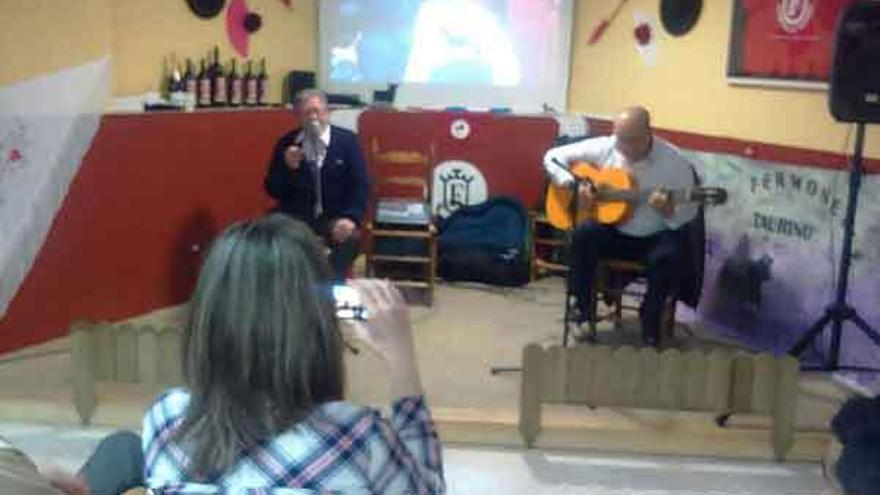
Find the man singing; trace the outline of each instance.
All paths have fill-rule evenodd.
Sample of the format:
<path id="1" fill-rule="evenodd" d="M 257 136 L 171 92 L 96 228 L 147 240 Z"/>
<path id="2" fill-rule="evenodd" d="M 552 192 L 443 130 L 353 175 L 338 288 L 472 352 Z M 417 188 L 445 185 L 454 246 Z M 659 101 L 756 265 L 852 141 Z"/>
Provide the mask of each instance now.
<path id="1" fill-rule="evenodd" d="M 277 210 L 307 223 L 317 235 L 323 238 L 330 250 L 329 260 L 337 281 L 344 280 L 358 252 L 359 233 L 358 228 L 363 219 L 369 192 L 369 181 L 364 156 L 355 133 L 330 124 L 326 94 L 319 90 L 310 89 L 301 91 L 296 97 L 294 110 L 301 127 L 282 136 L 275 146 L 264 185 L 267 193 L 278 201 Z"/>

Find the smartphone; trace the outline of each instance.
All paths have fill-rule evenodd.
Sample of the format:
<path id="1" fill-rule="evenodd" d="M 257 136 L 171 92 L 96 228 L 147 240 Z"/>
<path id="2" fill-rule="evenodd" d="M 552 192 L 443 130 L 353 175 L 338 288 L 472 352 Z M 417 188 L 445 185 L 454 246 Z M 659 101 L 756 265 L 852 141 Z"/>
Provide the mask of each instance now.
<path id="1" fill-rule="evenodd" d="M 358 320 L 364 321 L 368 319 L 368 312 L 366 308 L 363 304 L 359 293 L 353 288 L 345 285 L 337 284 L 332 287 L 333 297 L 335 301 L 336 310 L 336 314 L 339 319 Z"/>

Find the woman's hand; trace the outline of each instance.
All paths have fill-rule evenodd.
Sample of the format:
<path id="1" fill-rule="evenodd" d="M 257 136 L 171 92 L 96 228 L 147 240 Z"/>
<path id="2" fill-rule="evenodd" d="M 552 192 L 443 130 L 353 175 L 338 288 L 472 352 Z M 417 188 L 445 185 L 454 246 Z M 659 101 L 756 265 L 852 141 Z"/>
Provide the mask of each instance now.
<path id="1" fill-rule="evenodd" d="M 372 279 L 354 279 L 347 283 L 359 293 L 368 315 L 366 321 L 344 320 L 343 327 L 347 327 L 354 336 L 365 343 L 377 353 L 387 364 L 391 377 L 392 392 L 395 398 L 414 395 L 421 395 L 422 391 L 416 361 L 408 306 L 399 290 L 387 281 Z"/>

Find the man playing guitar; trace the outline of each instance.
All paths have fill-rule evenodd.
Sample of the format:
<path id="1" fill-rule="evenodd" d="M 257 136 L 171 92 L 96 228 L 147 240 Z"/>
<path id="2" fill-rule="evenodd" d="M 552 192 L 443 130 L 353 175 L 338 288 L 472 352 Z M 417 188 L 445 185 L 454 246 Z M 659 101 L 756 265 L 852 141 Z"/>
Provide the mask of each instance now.
<path id="1" fill-rule="evenodd" d="M 649 112 L 644 107 L 632 107 L 621 112 L 615 120 L 613 135 L 594 138 L 554 148 L 548 151 L 543 159 L 545 168 L 555 186 L 577 188 L 579 206 L 589 208 L 601 200 L 601 192 L 588 182 L 579 182 L 569 169 L 570 164 L 584 160 L 601 169 L 622 169 L 628 172 L 637 188 L 645 192 L 647 201 L 636 203 L 627 217 L 617 225 L 608 225 L 591 219 L 576 225 L 571 244 L 571 290 L 576 300 L 575 321 L 578 327 L 587 321 L 590 305 L 589 296 L 595 270 L 600 259 L 610 257 L 643 263 L 646 267 L 647 290 L 639 312 L 644 340 L 647 345 L 657 345 L 664 300 L 676 287 L 677 276 L 683 264 L 684 236 L 681 227 L 693 219 L 699 211 L 699 205 L 689 202 L 676 202 L 668 191 L 687 189 L 696 186 L 693 166 L 669 143 L 652 135 Z"/>

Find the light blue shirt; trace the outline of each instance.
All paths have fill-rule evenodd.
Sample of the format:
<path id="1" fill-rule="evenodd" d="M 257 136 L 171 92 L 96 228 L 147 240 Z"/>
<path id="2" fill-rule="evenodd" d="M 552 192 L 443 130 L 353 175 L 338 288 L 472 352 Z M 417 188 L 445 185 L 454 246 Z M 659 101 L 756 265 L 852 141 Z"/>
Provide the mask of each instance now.
<path id="1" fill-rule="evenodd" d="M 628 166 L 640 191 L 651 191 L 660 187 L 670 190 L 691 188 L 695 185 L 693 167 L 672 144 L 654 136 L 651 149 L 645 158 Z M 569 163 L 577 161 L 584 161 L 601 168 L 625 168 L 626 160 L 616 148 L 616 138 L 612 136 L 605 136 L 585 140 L 554 148 L 545 153 L 544 166 L 553 183 L 560 186 L 570 186 L 575 179 L 568 169 Z M 669 218 L 665 218 L 646 202 L 639 202 L 629 220 L 617 226 L 618 230 L 625 234 L 638 237 L 650 236 L 666 229 L 677 229 L 694 218 L 700 207 L 694 203 L 677 204 L 673 215 Z"/>

